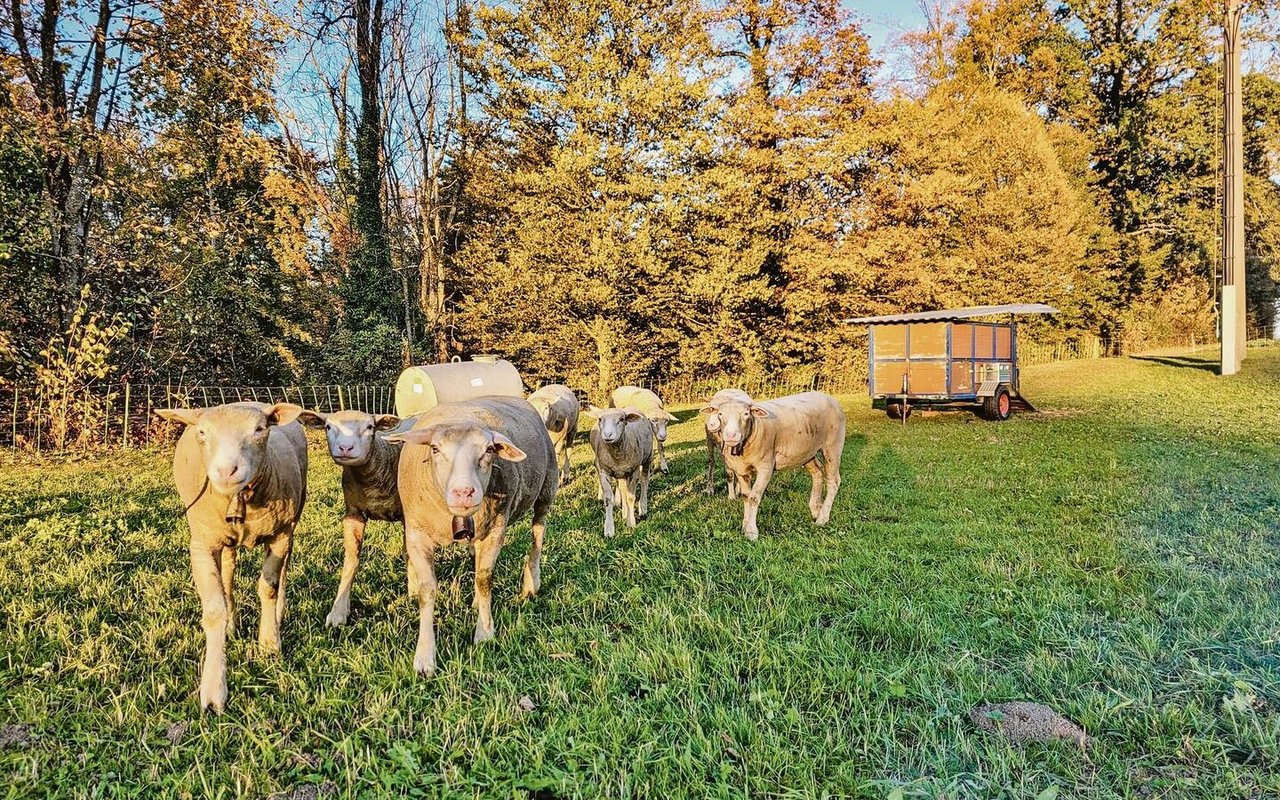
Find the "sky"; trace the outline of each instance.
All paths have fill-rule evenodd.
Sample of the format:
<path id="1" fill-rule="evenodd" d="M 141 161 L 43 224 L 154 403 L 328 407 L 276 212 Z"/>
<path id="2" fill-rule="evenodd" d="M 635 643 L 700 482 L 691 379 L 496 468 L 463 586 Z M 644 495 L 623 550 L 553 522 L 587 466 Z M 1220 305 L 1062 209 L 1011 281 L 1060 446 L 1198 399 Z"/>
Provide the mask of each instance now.
<path id="1" fill-rule="evenodd" d="M 864 21 L 863 29 L 869 40 L 873 56 L 882 62 L 876 84 L 882 87 L 891 85 L 895 79 L 902 78 L 900 59 L 892 52 L 892 48 L 903 33 L 924 28 L 925 18 L 919 6 L 919 0 L 844 0 L 843 5 Z"/>

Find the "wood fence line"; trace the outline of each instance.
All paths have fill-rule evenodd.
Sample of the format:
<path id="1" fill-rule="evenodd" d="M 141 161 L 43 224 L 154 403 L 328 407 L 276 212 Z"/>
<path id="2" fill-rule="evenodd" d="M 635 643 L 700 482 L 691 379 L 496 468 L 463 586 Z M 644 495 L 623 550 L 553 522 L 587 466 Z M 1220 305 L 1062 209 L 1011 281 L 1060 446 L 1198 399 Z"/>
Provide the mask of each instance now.
<path id="1" fill-rule="evenodd" d="M 352 408 L 378 413 L 394 413 L 394 388 L 387 386 L 352 384 L 226 387 L 165 383 L 125 383 L 86 389 L 68 404 L 36 388 L 19 386 L 0 391 L 0 449 L 46 452 L 97 447 L 144 447 L 174 439 L 178 427 L 153 416 L 156 409 L 177 406 L 206 406 L 249 400 L 267 403 L 293 402 L 324 413 Z M 857 358 L 838 374 L 825 375 L 803 370 L 795 375 L 739 381 L 734 384 L 754 397 L 767 398 L 816 389 L 833 394 L 857 394 L 866 391 L 866 358 Z M 1095 359 L 1112 355 L 1098 337 L 1087 336 L 1064 343 L 1044 344 L 1024 340 L 1019 342 L 1020 363 L 1024 366 L 1083 359 Z M 699 404 L 727 384 L 725 379 L 684 376 L 639 383 L 657 392 L 668 405 Z M 1167 346 L 1196 346 L 1197 342 L 1180 341 Z"/>
<path id="2" fill-rule="evenodd" d="M 263 386 L 223 387 L 175 384 L 140 384 L 127 382 L 91 388 L 80 393 L 70 404 L 59 405 L 51 403 L 47 393 L 37 388 L 17 386 L 0 403 L 0 448 L 45 452 L 91 447 L 144 447 L 174 438 L 178 427 L 154 417 L 154 410 L 171 407 L 211 406 L 230 402 L 253 401 L 267 403 L 292 402 L 326 413 L 354 407 L 374 413 L 394 413 L 394 388 L 370 385 Z M 60 428 L 66 432 L 60 442 L 53 433 Z"/>

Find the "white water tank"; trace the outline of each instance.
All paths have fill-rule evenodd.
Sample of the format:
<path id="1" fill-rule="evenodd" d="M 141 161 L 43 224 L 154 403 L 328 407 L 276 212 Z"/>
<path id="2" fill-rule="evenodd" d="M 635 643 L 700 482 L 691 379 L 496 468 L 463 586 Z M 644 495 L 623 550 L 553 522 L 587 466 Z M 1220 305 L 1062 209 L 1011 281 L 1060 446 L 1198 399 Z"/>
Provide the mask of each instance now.
<path id="1" fill-rule="evenodd" d="M 522 379 L 513 364 L 506 360 L 480 356 L 476 360 L 414 366 L 404 370 L 397 380 L 395 394 L 397 416 L 403 417 L 422 413 L 442 403 L 466 400 L 488 395 L 524 397 Z"/>

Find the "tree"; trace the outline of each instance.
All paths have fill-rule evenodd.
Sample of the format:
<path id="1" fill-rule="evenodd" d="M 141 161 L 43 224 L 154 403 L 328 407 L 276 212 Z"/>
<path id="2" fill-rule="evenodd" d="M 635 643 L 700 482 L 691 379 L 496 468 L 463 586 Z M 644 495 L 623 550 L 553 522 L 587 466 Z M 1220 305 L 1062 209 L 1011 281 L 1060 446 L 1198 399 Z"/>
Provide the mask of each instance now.
<path id="1" fill-rule="evenodd" d="M 919 101 L 898 97 L 869 119 L 868 159 L 878 164 L 865 188 L 864 219 L 845 258 L 831 261 L 828 294 L 852 293 L 855 302 L 845 301 L 846 309 L 863 305 L 880 312 L 1033 301 L 1047 302 L 1061 308 L 1066 328 L 1092 328 L 1105 314 L 1111 278 L 1096 258 L 1107 225 L 1088 197 L 1061 166 L 1047 125 L 1013 97 L 992 87 L 943 83 Z"/>
<path id="2" fill-rule="evenodd" d="M 831 326 L 815 294 L 822 292 L 819 261 L 827 257 L 842 237 L 857 190 L 860 167 L 851 162 L 853 140 L 849 135 L 872 105 L 870 79 L 873 66 L 865 36 L 856 21 L 835 0 L 754 0 L 726 4 L 716 12 L 715 36 L 721 55 L 742 75 L 726 96 L 728 110 L 720 133 L 728 145 L 722 159 L 736 175 L 721 183 L 740 187 L 723 198 L 735 212 L 741 254 L 723 272 L 722 286 L 737 286 L 745 281 L 752 289 L 728 295 L 740 303 L 727 309 L 730 319 L 747 319 L 752 327 L 766 332 L 768 344 L 763 361 L 775 366 L 808 362 L 823 350 L 815 335 Z M 762 287 L 768 296 L 764 303 L 759 302 Z"/>
<path id="3" fill-rule="evenodd" d="M 106 175 L 112 194 L 106 211 L 116 233 L 103 239 L 113 245 L 108 262 L 124 277 L 118 288 L 135 297 L 145 318 L 137 326 L 152 360 L 146 370 L 207 381 L 278 382 L 297 379 L 318 310 L 307 230 L 315 212 L 307 188 L 306 164 L 292 160 L 274 131 L 275 105 L 272 91 L 280 23 L 255 0 L 161 0 L 156 20 L 137 27 L 134 41 L 139 67 L 131 77 L 132 91 L 143 100 L 136 121 L 145 135 L 129 141 L 135 148 Z"/>
<path id="4" fill-rule="evenodd" d="M 128 65 L 125 44 L 134 25 L 146 15 L 148 7 L 139 1 L 117 5 L 109 0 L 84 5 L 56 0 L 37 2 L 14 0 L 4 8 L 2 42 L 8 64 L 4 71 L 14 109 L 27 117 L 26 130 L 38 138 L 41 160 L 41 200 L 47 244 L 42 250 L 41 268 L 57 286 L 58 316 L 44 324 L 47 331 L 60 330 L 68 324 L 78 302 L 87 271 L 87 247 L 95 214 L 95 194 L 103 175 L 102 141 L 116 123 L 123 100 L 118 90 Z M 19 74 L 25 83 L 19 91 L 13 78 Z M 12 100 L 15 89 L 28 96 Z"/>
<path id="5" fill-rule="evenodd" d="M 576 385 L 593 387 L 600 397 L 620 383 L 656 374 L 663 362 L 675 358 L 682 341 L 683 249 L 688 245 L 686 181 L 707 147 L 709 78 L 699 70 L 707 45 L 699 11 L 693 3 L 539 0 L 514 9 L 505 5 L 478 6 L 466 51 L 472 96 L 476 99 L 476 154 L 467 194 L 473 224 L 457 260 L 468 286 L 460 310 L 472 349 L 495 350 L 515 359 L 532 377 L 566 379 Z"/>

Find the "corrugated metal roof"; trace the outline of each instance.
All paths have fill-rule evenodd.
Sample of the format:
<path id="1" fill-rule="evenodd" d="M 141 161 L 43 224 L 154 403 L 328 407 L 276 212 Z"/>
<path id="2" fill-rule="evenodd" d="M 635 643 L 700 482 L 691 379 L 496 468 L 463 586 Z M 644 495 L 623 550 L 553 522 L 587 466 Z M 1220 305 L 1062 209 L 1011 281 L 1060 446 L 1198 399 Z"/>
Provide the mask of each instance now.
<path id="1" fill-rule="evenodd" d="M 1057 309 L 1045 304 L 1037 303 L 1014 304 L 947 309 L 901 314 L 845 319 L 845 323 L 874 325 L 925 321 L 946 321 L 1007 314 L 1044 314 L 1059 313 Z"/>

